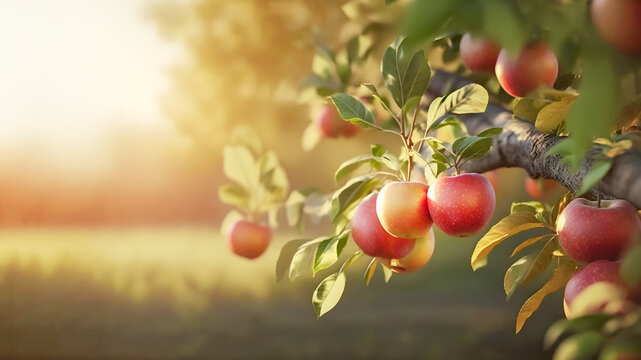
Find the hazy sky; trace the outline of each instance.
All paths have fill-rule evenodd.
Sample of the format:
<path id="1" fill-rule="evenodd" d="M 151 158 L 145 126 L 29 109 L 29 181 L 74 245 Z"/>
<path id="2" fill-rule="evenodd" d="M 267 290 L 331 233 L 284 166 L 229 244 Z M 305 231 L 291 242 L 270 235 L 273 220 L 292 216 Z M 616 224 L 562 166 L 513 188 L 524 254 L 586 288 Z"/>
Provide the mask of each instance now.
<path id="1" fill-rule="evenodd" d="M 6 150 L 15 144 L 33 143 L 43 151 L 44 156 L 60 156 L 71 161 L 90 157 L 107 143 L 108 135 L 116 129 L 131 126 L 150 130 L 171 129 L 171 123 L 162 117 L 158 96 L 169 86 L 167 70 L 180 54 L 176 47 L 160 40 L 152 24 L 145 21 L 142 14 L 143 0 L 1 0 L 0 5 L 0 149 Z"/>

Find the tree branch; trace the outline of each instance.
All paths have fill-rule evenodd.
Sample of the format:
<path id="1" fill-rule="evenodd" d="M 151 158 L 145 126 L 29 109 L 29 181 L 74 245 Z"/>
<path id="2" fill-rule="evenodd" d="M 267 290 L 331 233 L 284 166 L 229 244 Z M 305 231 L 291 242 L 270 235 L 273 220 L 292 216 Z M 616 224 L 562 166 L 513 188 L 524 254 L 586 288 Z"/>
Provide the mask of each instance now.
<path id="1" fill-rule="evenodd" d="M 549 149 L 561 141 L 564 137 L 545 134 L 537 131 L 532 123 L 521 120 L 514 120 L 512 112 L 495 103 L 489 103 L 485 113 L 479 114 L 460 115 L 459 119 L 465 123 L 470 133 L 477 133 L 489 127 L 502 127 L 505 131 L 494 138 L 492 150 L 483 158 L 467 162 L 464 166 L 464 170 L 472 172 L 483 172 L 503 167 L 519 167 L 524 169 L 533 177 L 552 178 L 573 192 L 579 189 L 584 178 L 595 159 L 596 150 L 589 153 L 578 172 L 573 174 L 567 165 L 562 163 L 560 155 L 545 156 Z M 635 149 L 614 158 L 610 172 L 586 195 L 594 199 L 600 194 L 603 199 L 624 199 L 641 209 L 641 153 Z M 436 70 L 427 91 L 428 96 L 440 96 L 452 90 L 467 85 L 469 81 L 457 75 Z"/>

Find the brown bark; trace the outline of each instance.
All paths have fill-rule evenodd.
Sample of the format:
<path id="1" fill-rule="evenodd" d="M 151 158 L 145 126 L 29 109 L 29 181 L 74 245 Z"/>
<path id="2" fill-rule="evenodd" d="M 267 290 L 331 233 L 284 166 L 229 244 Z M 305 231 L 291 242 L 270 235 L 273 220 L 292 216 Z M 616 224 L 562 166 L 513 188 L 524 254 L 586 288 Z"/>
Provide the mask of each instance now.
<path id="1" fill-rule="evenodd" d="M 493 147 L 486 157 L 468 162 L 464 165 L 464 170 L 474 172 L 483 172 L 503 167 L 519 167 L 525 169 L 533 178 L 540 177 L 554 179 L 573 192 L 580 188 L 583 179 L 595 158 L 595 152 L 589 153 L 578 172 L 573 173 L 566 164 L 562 163 L 559 155 L 545 156 L 549 149 L 561 141 L 563 137 L 545 134 L 537 131 L 531 122 L 513 119 L 513 112 L 492 101 L 488 106 L 486 112 L 481 114 L 460 115 L 459 117 L 466 125 L 470 133 L 477 133 L 489 127 L 502 127 L 505 131 L 494 138 Z M 641 209 L 641 151 L 631 150 L 613 159 L 613 165 L 608 173 L 586 196 L 596 198 L 598 194 L 605 199 L 617 198 L 626 200 Z M 466 79 L 443 71 L 436 71 L 427 90 L 428 96 L 439 96 L 449 89 L 455 89 L 470 83 Z"/>

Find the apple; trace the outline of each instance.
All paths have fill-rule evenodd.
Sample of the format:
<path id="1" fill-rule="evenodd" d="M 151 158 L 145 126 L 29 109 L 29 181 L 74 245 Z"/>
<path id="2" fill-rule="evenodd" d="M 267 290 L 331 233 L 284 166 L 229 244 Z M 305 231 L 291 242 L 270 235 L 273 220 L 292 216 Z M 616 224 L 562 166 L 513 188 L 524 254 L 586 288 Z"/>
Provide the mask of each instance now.
<path id="1" fill-rule="evenodd" d="M 610 46 L 623 53 L 628 55 L 637 56 L 641 55 L 641 1 L 637 0 L 593 0 L 591 4 L 591 16 L 595 27 L 598 32 Z"/>
<path id="2" fill-rule="evenodd" d="M 534 179 L 530 177 L 526 177 L 525 182 L 525 188 L 527 193 L 533 198 L 539 200 L 543 199 L 549 192 L 558 187 L 558 183 L 552 179 Z"/>
<path id="3" fill-rule="evenodd" d="M 376 212 L 379 220 L 383 228 L 389 233 L 397 237 L 410 238 L 416 238 L 424 235 L 429 231 L 432 224 L 428 208 L 427 192 L 429 187 L 425 184 L 418 182 L 392 182 L 387 184 L 381 189 L 376 202 Z"/>
<path id="4" fill-rule="evenodd" d="M 495 192 L 496 193 L 498 185 L 498 177 L 497 172 L 496 170 L 492 170 L 484 173 L 483 174 L 488 180 L 492 186 Z"/>
<path id="5" fill-rule="evenodd" d="M 602 313 L 614 315 L 622 315 L 633 311 L 636 307 L 635 303 L 629 299 L 628 293 L 626 289 L 607 281 L 600 281 L 589 285 L 579 293 L 577 295 L 571 304 L 564 303 L 564 308 L 567 318 L 571 319 L 594 313 Z"/>
<path id="6" fill-rule="evenodd" d="M 558 62 L 556 57 L 546 44 L 542 42 L 530 42 L 521 51 L 516 58 L 513 58 L 505 49 L 501 50 L 496 62 L 495 73 L 500 84 L 506 92 L 515 97 L 524 97 L 534 90 L 541 86 L 552 86 L 554 83 L 558 74 Z"/>
<path id="7" fill-rule="evenodd" d="M 324 104 L 321 108 L 317 115 L 315 123 L 321 134 L 326 137 L 331 138 L 337 138 L 341 136 L 351 137 L 360 131 L 359 127 L 347 121 L 343 120 L 334 105 L 330 104 Z"/>
<path id="8" fill-rule="evenodd" d="M 608 282 L 617 286 L 625 289 L 626 286 L 619 273 L 620 267 L 620 262 L 604 260 L 597 260 L 578 270 L 570 279 L 565 286 L 564 295 L 564 302 L 571 305 L 575 297 L 588 286 L 598 282 Z"/>
<path id="9" fill-rule="evenodd" d="M 638 241 L 641 231 L 641 222 L 634 207 L 625 200 L 601 200 L 601 206 L 597 208 L 597 202 L 579 198 L 569 203 L 557 219 L 557 231 L 560 243 L 564 251 L 569 257 L 578 262 L 591 262 L 597 260 L 619 260 L 623 254 L 634 242 Z"/>
<path id="10" fill-rule="evenodd" d="M 398 258 L 402 258 L 411 252 L 415 245 L 415 239 L 395 237 L 387 232 L 382 226 L 376 213 L 376 206 L 378 193 L 372 193 L 362 200 L 356 208 L 351 219 L 351 234 L 356 244 L 365 254 L 370 256 L 391 259 Z"/>
<path id="11" fill-rule="evenodd" d="M 473 173 L 465 174 L 437 179 L 428 190 L 428 206 L 430 215 L 435 225 L 447 234 L 453 236 L 471 236 L 484 228 L 493 214 L 496 202 L 494 189 L 488 180 L 482 175 Z"/>
<path id="12" fill-rule="evenodd" d="M 431 258 L 434 250 L 435 242 L 435 238 L 433 230 L 431 228 L 427 234 L 415 240 L 415 245 L 411 252 L 403 258 L 397 259 L 381 259 L 382 264 L 397 273 L 407 273 L 415 271 L 423 267 Z"/>
<path id="13" fill-rule="evenodd" d="M 229 229 L 227 239 L 232 252 L 240 256 L 250 259 L 256 258 L 265 252 L 270 242 L 272 235 L 271 227 L 255 223 L 245 220 L 239 220 L 234 222 Z"/>
<path id="14" fill-rule="evenodd" d="M 475 38 L 469 33 L 467 33 L 462 36 L 459 47 L 461 58 L 466 67 L 472 71 L 479 72 L 488 72 L 493 73 L 497 59 L 501 49 L 498 45 L 488 38 L 480 37 Z"/>

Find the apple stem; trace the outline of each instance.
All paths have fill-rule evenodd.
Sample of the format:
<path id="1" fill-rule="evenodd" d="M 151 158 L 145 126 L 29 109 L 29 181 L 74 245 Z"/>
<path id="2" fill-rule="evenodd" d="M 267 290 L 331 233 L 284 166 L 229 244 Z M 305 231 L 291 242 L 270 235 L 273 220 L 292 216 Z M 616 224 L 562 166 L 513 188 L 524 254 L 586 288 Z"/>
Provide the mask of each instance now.
<path id="1" fill-rule="evenodd" d="M 599 193 L 597 193 L 597 208 L 600 208 L 601 206 L 601 194 Z"/>

